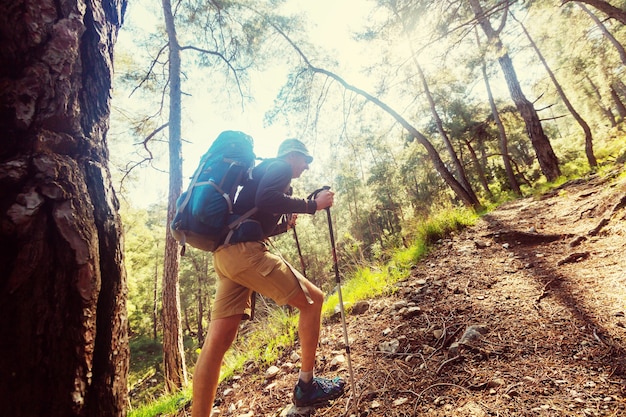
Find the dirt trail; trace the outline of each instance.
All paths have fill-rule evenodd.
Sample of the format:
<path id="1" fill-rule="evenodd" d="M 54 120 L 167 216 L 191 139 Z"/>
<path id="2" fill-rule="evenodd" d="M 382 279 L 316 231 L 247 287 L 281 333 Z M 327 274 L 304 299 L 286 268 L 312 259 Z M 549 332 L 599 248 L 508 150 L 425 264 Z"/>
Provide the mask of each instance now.
<path id="1" fill-rule="evenodd" d="M 528 416 L 626 416 L 626 180 L 592 177 L 571 182 L 539 198 L 525 198 L 505 205 L 481 219 L 477 225 L 438 243 L 425 260 L 413 269 L 410 277 L 400 283 L 394 296 L 370 300 L 366 312 L 348 315 L 348 326 L 357 391 L 354 398 L 347 394 L 332 404 L 309 413 L 316 416 Z M 218 394 L 220 415 L 247 416 L 278 416 L 289 403 L 298 368 L 289 351 L 278 365 L 282 370 L 276 378 L 267 381 L 257 369 L 221 385 Z M 332 363 L 343 354 L 341 325 L 335 321 L 323 324 L 318 374 L 325 376 L 347 375 L 345 363 Z"/>

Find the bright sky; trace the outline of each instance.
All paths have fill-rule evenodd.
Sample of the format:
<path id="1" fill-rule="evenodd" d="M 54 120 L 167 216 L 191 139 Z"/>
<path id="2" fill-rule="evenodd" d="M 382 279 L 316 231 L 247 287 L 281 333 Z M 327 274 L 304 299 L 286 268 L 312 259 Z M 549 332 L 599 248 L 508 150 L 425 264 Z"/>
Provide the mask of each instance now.
<path id="1" fill-rule="evenodd" d="M 278 71 L 265 74 L 253 81 L 253 90 L 254 102 L 245 105 L 245 109 L 226 113 L 207 104 L 206 97 L 199 93 L 183 96 L 183 129 L 185 142 L 183 149 L 185 177 L 191 176 L 200 158 L 215 137 L 222 131 L 227 129 L 244 131 L 254 137 L 257 156 L 266 157 L 274 156 L 279 144 L 283 139 L 298 135 L 284 126 L 278 125 L 267 127 L 263 125 L 264 114 L 270 109 L 278 90 L 284 81 L 284 73 Z M 337 51 L 339 56 L 347 60 L 356 60 L 355 49 L 350 40 L 350 31 L 360 28 L 364 14 L 372 5 L 366 0 L 318 0 L 314 2 L 307 0 L 288 0 L 287 11 L 305 11 L 312 28 L 311 38 L 313 42 L 331 51 Z M 138 0 L 129 4 L 125 24 L 120 32 L 116 50 L 132 47 L 132 27 L 137 26 L 148 32 L 158 25 L 162 25 L 161 19 L 160 2 Z M 137 190 L 133 194 L 133 205 L 146 205 L 165 200 L 167 195 L 167 174 L 150 169 L 142 169 Z M 139 113 L 146 104 L 136 99 L 128 99 L 117 94 L 113 104 L 128 110 L 133 106 L 138 106 Z M 159 168 L 167 170 L 167 160 L 165 156 Z M 113 115 L 111 131 L 113 135 L 116 132 Z M 133 147 L 124 148 L 130 153 Z M 183 187 L 187 186 L 187 180 L 183 181 Z M 145 7 L 158 8 L 151 11 Z M 114 149 L 113 152 L 126 152 Z"/>

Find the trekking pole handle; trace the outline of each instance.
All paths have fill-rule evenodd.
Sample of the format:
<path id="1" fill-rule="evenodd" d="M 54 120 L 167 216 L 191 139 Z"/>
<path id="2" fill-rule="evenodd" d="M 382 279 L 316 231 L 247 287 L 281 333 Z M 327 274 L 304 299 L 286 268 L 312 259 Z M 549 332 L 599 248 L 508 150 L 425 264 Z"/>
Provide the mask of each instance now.
<path id="1" fill-rule="evenodd" d="M 326 185 L 322 187 L 312 192 L 312 193 L 308 195 L 307 200 L 314 200 L 321 191 L 330 190 L 331 187 L 327 185 Z"/>

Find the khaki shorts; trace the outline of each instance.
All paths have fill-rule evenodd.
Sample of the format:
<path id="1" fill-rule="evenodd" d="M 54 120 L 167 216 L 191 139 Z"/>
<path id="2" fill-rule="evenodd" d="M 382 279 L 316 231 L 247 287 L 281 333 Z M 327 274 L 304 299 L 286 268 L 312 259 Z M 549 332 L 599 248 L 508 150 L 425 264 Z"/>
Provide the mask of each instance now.
<path id="1" fill-rule="evenodd" d="M 302 290 L 302 284 L 300 280 L 307 280 L 302 275 L 288 264 L 281 258 L 269 252 L 265 244 L 258 242 L 243 242 L 220 248 L 214 253 L 214 267 L 217 274 L 216 294 L 211 315 L 212 319 L 223 318 L 243 314 L 245 319 L 251 316 L 251 295 L 253 291 L 270 298 L 280 305 L 284 305 Z"/>

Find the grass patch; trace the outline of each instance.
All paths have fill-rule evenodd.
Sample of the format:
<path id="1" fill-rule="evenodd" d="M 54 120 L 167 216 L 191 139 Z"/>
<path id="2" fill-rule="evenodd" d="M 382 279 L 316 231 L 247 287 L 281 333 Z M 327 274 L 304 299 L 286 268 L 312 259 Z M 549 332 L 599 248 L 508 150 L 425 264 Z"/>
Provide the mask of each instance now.
<path id="1" fill-rule="evenodd" d="M 347 304 L 393 292 L 393 284 L 407 277 L 410 273 L 410 269 L 427 254 L 429 246 L 453 232 L 474 224 L 479 216 L 468 209 L 450 209 L 440 211 L 425 221 L 412 225 L 412 244 L 407 248 L 397 251 L 392 255 L 391 260 L 381 267 L 377 268 L 358 268 L 346 281 L 341 284 L 343 301 Z M 333 315 L 339 302 L 338 292 L 334 292 L 327 298 L 322 311 L 323 316 Z"/>
<path id="2" fill-rule="evenodd" d="M 161 416 L 175 413 L 191 400 L 192 391 L 190 386 L 181 391 L 176 393 L 159 397 L 157 401 L 145 405 L 129 411 L 128 417 L 150 417 Z"/>

